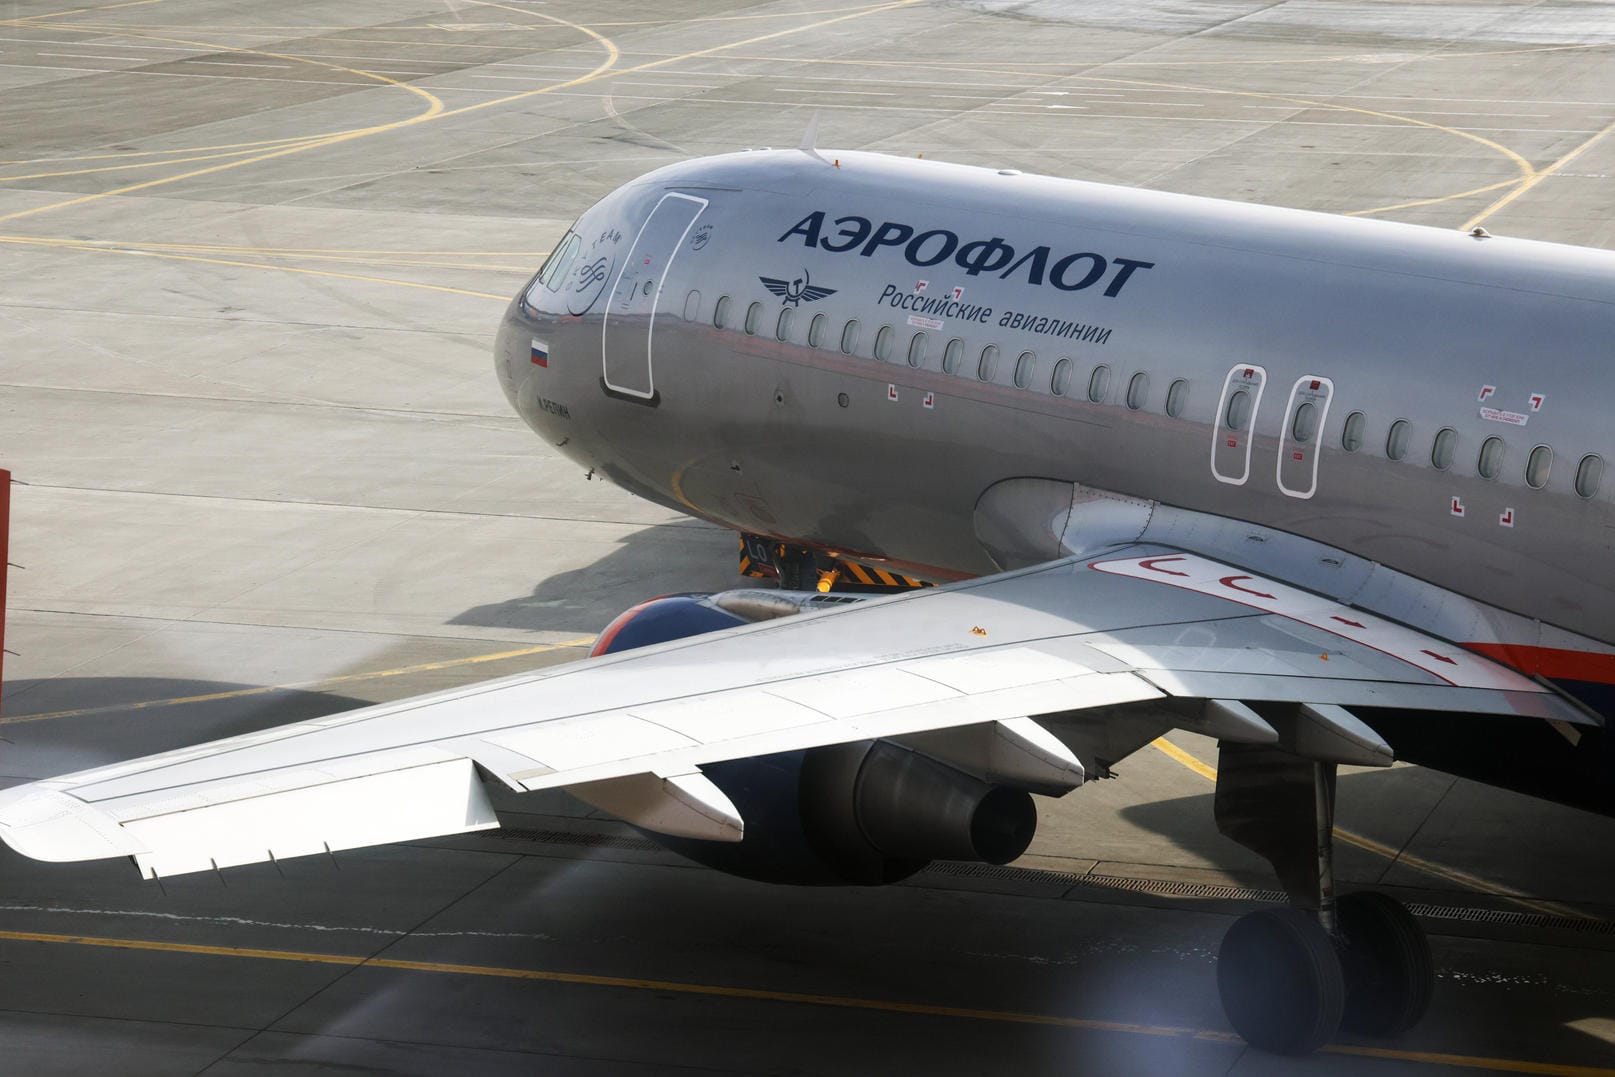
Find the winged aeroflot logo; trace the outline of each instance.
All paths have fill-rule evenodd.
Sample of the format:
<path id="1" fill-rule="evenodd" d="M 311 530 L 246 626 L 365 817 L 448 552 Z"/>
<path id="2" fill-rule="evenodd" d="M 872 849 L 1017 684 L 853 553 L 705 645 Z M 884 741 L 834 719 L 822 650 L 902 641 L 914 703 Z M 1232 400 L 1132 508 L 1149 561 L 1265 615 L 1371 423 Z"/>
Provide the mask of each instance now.
<path id="1" fill-rule="evenodd" d="M 802 301 L 815 301 L 834 294 L 836 290 L 811 285 L 808 272 L 804 269 L 801 276 L 788 282 L 780 279 L 760 276 L 759 280 L 769 292 L 782 298 L 785 304 L 798 307 Z"/>

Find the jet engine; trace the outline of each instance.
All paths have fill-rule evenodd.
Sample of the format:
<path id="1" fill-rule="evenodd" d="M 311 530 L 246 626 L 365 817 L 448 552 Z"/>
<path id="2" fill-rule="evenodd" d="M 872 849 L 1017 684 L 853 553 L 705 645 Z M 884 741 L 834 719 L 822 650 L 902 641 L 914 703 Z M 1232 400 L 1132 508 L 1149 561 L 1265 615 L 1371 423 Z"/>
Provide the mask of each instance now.
<path id="1" fill-rule="evenodd" d="M 869 740 L 702 765 L 703 774 L 728 796 L 746 823 L 744 841 L 729 844 L 641 831 L 661 845 L 716 870 L 762 881 L 807 885 L 877 885 L 900 881 L 936 858 L 1003 864 L 1022 854 L 1035 833 L 1037 813 L 1028 791 L 989 782 L 909 746 L 888 740 Z M 603 631 L 590 654 L 608 654 L 856 599 L 766 591 L 735 591 L 712 595 L 675 595 L 652 600 L 622 614 Z"/>

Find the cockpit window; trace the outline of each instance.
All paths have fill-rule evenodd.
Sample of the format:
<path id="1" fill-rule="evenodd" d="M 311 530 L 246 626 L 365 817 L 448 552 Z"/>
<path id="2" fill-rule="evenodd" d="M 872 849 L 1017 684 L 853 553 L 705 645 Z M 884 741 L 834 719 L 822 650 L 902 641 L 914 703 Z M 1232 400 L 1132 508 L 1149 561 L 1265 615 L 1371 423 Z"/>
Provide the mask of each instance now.
<path id="1" fill-rule="evenodd" d="M 554 291 L 566 274 L 581 245 L 581 239 L 575 232 L 569 231 L 552 251 L 540 269 L 533 287 L 542 286 Z"/>

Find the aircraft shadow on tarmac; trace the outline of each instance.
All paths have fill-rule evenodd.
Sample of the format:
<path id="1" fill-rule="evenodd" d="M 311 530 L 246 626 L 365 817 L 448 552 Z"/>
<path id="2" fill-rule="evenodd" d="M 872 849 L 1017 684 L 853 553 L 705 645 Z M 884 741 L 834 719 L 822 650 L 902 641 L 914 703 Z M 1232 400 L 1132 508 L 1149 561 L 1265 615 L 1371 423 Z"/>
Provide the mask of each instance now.
<path id="1" fill-rule="evenodd" d="M 586 567 L 546 576 L 528 595 L 473 607 L 449 621 L 454 625 L 531 631 L 598 632 L 618 614 L 650 598 L 678 592 L 711 592 L 747 586 L 755 582 L 739 575 L 736 543 L 733 532 L 700 524 L 680 523 L 652 526 L 626 535 L 604 556 Z M 536 550 L 535 559 L 543 561 L 543 550 Z"/>
<path id="2" fill-rule="evenodd" d="M 8 786 L 53 775 L 98 766 L 366 706 L 372 701 L 332 693 L 292 689 L 256 690 L 256 686 L 190 679 L 125 677 L 84 678 L 62 677 L 45 680 L 7 681 L 5 688 L 6 709 L 0 713 L 0 734 L 8 743 L 0 744 L 0 785 Z M 224 696 L 192 702 L 155 702 L 193 699 L 200 696 Z M 61 714 L 30 721 L 30 715 Z"/>

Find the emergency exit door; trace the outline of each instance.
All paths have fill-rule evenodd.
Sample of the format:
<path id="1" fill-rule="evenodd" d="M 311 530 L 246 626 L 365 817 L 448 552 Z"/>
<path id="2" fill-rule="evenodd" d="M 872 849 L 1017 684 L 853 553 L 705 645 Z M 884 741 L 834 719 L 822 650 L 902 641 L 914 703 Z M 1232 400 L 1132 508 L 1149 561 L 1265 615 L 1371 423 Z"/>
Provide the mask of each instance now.
<path id="1" fill-rule="evenodd" d="M 1316 489 L 1318 468 L 1319 435 L 1327 418 L 1333 383 L 1322 376 L 1306 375 L 1295 382 L 1286 409 L 1286 417 L 1279 444 L 1277 467 L 1277 483 L 1281 491 L 1288 496 L 1305 499 L 1312 497 Z"/>
<path id="2" fill-rule="evenodd" d="M 654 337 L 662 291 L 673 263 L 693 223 L 708 204 L 706 200 L 680 193 L 668 193 L 659 201 L 639 231 L 626 258 L 607 305 L 602 326 L 603 380 L 608 391 L 648 401 L 655 395 L 652 367 Z"/>

